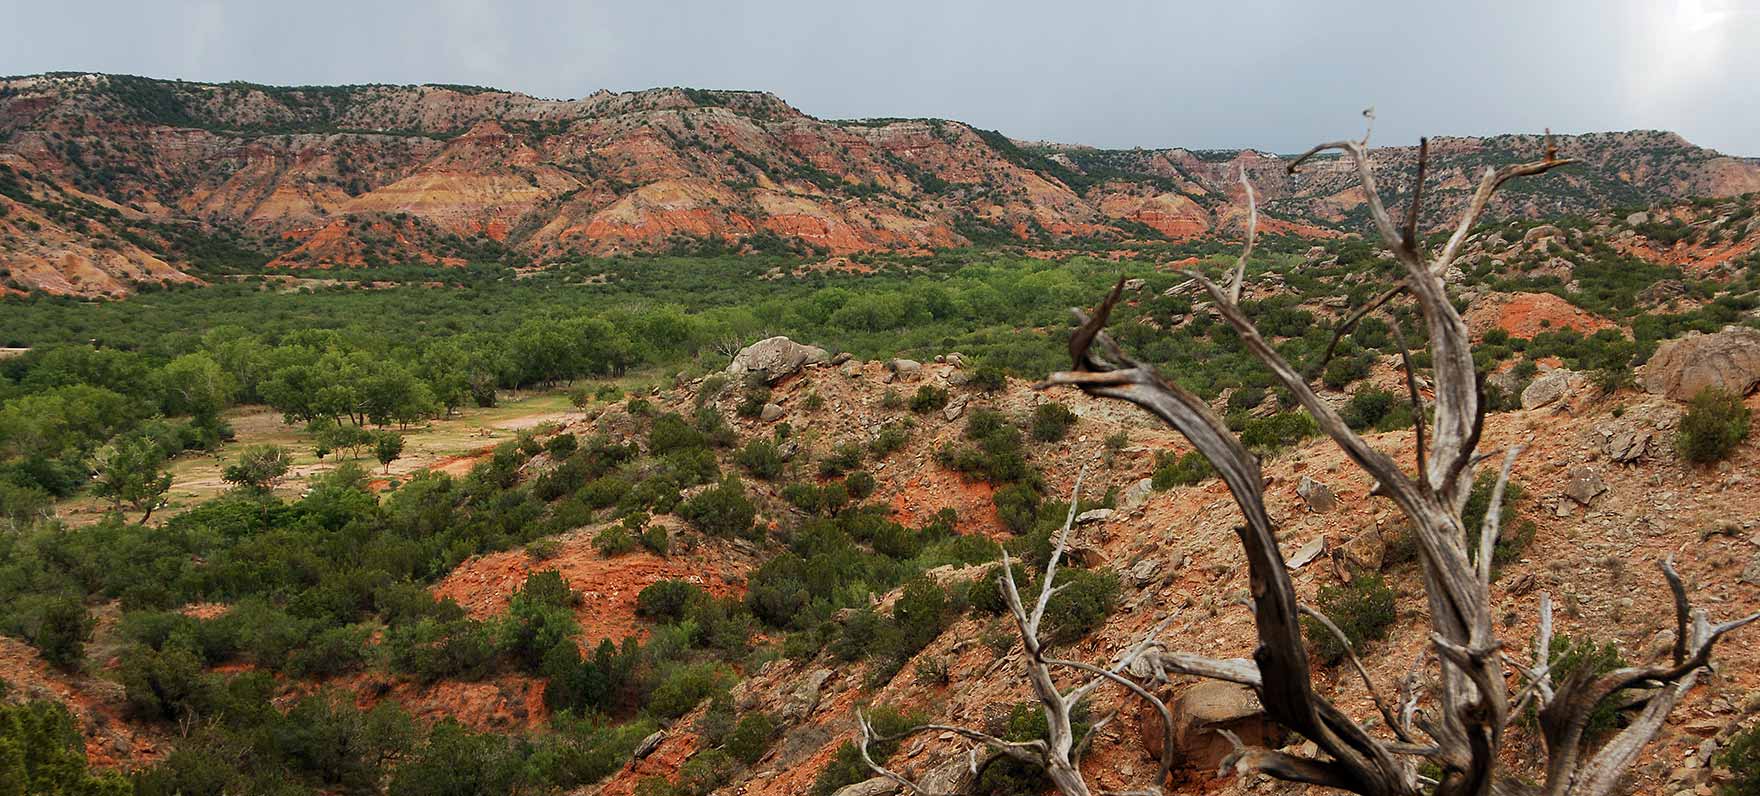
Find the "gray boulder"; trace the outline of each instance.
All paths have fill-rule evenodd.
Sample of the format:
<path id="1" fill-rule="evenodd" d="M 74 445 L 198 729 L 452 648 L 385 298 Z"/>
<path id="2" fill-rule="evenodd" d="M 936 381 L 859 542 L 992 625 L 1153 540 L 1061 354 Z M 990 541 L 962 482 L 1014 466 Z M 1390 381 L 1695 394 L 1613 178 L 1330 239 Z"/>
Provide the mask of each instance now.
<path id="1" fill-rule="evenodd" d="M 760 419 L 764 422 L 773 422 L 780 419 L 784 416 L 785 411 L 780 405 L 773 403 L 766 403 L 761 407 L 760 414 Z"/>
<path id="2" fill-rule="evenodd" d="M 1641 381 L 1646 391 L 1682 401 L 1689 400 L 1704 388 L 1715 387 L 1740 395 L 1750 392 L 1760 383 L 1760 330 L 1731 326 L 1713 334 L 1696 334 L 1663 343 L 1642 369 Z"/>
<path id="3" fill-rule="evenodd" d="M 830 361 L 830 355 L 825 349 L 797 343 L 784 336 L 775 336 L 755 343 L 739 351 L 725 371 L 731 375 L 759 374 L 767 383 L 773 383 L 797 372 L 808 364 L 821 364 Z"/>
<path id="4" fill-rule="evenodd" d="M 1332 511 L 1337 505 L 1337 498 L 1335 493 L 1325 484 L 1305 475 L 1299 481 L 1296 488 L 1298 494 L 1306 503 L 1309 509 L 1317 513 L 1326 513 Z"/>
<path id="5" fill-rule="evenodd" d="M 1570 370 L 1559 368 L 1545 373 L 1534 379 L 1523 391 L 1520 397 L 1521 407 L 1525 410 L 1537 409 L 1559 402 L 1571 393 L 1576 374 Z"/>
<path id="6" fill-rule="evenodd" d="M 793 723 L 804 719 L 812 713 L 818 705 L 822 688 L 832 675 L 829 669 L 819 669 L 807 674 L 791 693 L 786 698 L 779 712 L 784 722 Z"/>

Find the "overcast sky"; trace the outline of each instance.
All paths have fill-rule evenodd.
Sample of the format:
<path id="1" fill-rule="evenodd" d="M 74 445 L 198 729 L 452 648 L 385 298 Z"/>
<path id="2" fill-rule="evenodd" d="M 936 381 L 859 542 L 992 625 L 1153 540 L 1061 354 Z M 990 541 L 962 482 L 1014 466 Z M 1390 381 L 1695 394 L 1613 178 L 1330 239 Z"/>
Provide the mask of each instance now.
<path id="1" fill-rule="evenodd" d="M 1362 107 L 1376 106 L 1378 143 L 1412 143 L 1418 135 L 1663 128 L 1730 153 L 1760 156 L 1760 0 L 1385 0 L 927 1 L 549 0 L 283 0 L 276 2 L 165 0 L 0 0 L 0 75 L 83 69 L 198 80 L 302 84 L 447 82 L 486 85 L 556 98 L 669 85 L 768 90 L 819 118 L 948 116 L 1024 138 L 1119 147 L 1261 148 L 1284 153 L 1359 131 Z"/>

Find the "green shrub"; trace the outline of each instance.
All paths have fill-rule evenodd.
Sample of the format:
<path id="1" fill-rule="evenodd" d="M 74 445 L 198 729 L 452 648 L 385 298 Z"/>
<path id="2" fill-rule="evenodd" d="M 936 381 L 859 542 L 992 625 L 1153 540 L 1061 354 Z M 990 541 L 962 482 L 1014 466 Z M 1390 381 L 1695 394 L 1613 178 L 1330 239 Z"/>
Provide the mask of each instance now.
<path id="1" fill-rule="evenodd" d="M 730 477 L 719 485 L 704 491 L 679 505 L 677 511 L 678 515 L 699 529 L 712 535 L 726 537 L 746 535 L 751 530 L 756 513 L 755 507 L 746 496 L 743 486 L 737 479 Z"/>
<path id="2" fill-rule="evenodd" d="M 1737 445 L 1748 436 L 1751 424 L 1750 412 L 1737 395 L 1718 388 L 1708 387 L 1693 397 L 1678 429 L 1678 449 L 1681 456 L 1688 461 L 1701 464 L 1715 463 L 1728 457 Z"/>
<path id="3" fill-rule="evenodd" d="M 602 555 L 608 558 L 623 555 L 634 551 L 639 543 L 621 525 L 609 525 L 597 532 L 593 539 L 593 543 Z"/>
<path id="4" fill-rule="evenodd" d="M 850 497 L 856 500 L 864 500 L 873 493 L 877 485 L 873 476 L 865 471 L 856 471 L 848 475 L 844 481 L 844 485 Z"/>
<path id="5" fill-rule="evenodd" d="M 705 699 L 730 687 L 733 681 L 732 675 L 723 665 L 716 663 L 676 664 L 669 667 L 661 674 L 661 679 L 649 696 L 647 709 L 658 717 L 668 719 L 684 715 Z"/>
<path id="6" fill-rule="evenodd" d="M 774 720 L 762 712 L 753 712 L 742 716 L 726 739 L 723 745 L 727 752 L 742 762 L 748 765 L 754 764 L 764 756 L 775 738 L 777 726 Z"/>
<path id="7" fill-rule="evenodd" d="M 1373 387 L 1366 387 L 1357 391 L 1339 412 L 1340 416 L 1351 429 L 1359 431 L 1377 427 L 1392 411 L 1398 399 L 1391 391 Z"/>
<path id="8" fill-rule="evenodd" d="M 843 787 L 872 778 L 872 774 L 854 743 L 846 741 L 837 749 L 831 762 L 821 771 L 808 791 L 809 796 L 828 796 Z M 877 735 L 883 737 L 898 735 L 926 721 L 921 715 L 904 713 L 888 706 L 875 706 L 866 711 L 867 718 Z M 874 741 L 869 747 L 870 755 L 883 766 L 896 752 L 901 744 L 898 740 Z"/>
<path id="9" fill-rule="evenodd" d="M 906 584 L 901 595 L 893 607 L 893 621 L 899 631 L 898 647 L 894 656 L 901 661 L 910 657 L 933 641 L 944 630 L 947 605 L 946 593 L 936 582 L 926 577 L 919 577 Z"/>
<path id="10" fill-rule="evenodd" d="M 1171 451 L 1164 451 L 1157 454 L 1152 479 L 1153 488 L 1162 491 L 1178 486 L 1191 486 L 1217 475 L 1216 471 L 1207 458 L 1197 451 L 1193 450 L 1177 456 Z"/>
<path id="11" fill-rule="evenodd" d="M 945 408 L 949 402 L 950 398 L 947 390 L 930 385 L 921 385 L 909 401 L 909 406 L 912 411 L 921 414 L 939 410 Z"/>
<path id="12" fill-rule="evenodd" d="M 886 424 L 869 444 L 868 449 L 869 453 L 877 459 L 882 459 L 903 448 L 908 443 L 909 435 L 905 425 L 897 422 Z"/>
<path id="13" fill-rule="evenodd" d="M 1549 655 L 1553 682 L 1559 687 L 1577 677 L 1587 679 L 1597 677 L 1628 665 L 1611 642 L 1598 645 L 1592 638 L 1574 638 L 1560 633 L 1552 638 Z M 1602 737 L 1615 728 L 1617 717 L 1617 692 L 1594 707 L 1584 728 L 1584 739 L 1592 741 Z"/>
<path id="14" fill-rule="evenodd" d="M 754 477 L 766 480 L 774 480 L 782 475 L 784 462 L 779 449 L 774 443 L 760 439 L 753 439 L 735 457 L 738 464 Z"/>
<path id="15" fill-rule="evenodd" d="M 1354 648 L 1360 649 L 1365 642 L 1382 639 L 1395 619 L 1394 593 L 1379 574 L 1366 574 L 1346 584 L 1327 586 L 1320 589 L 1316 599 L 1316 608 L 1338 626 Z M 1325 663 L 1332 664 L 1344 659 L 1349 651 L 1330 631 L 1313 620 L 1304 618 L 1305 628 L 1310 645 Z"/>
<path id="16" fill-rule="evenodd" d="M 53 794 L 60 796 L 122 796 L 135 792 L 121 773 L 109 772 L 100 774 L 88 770 L 85 745 L 77 723 L 66 707 L 56 702 L 44 700 L 14 705 L 0 704 L 0 794 Z"/>
<path id="17" fill-rule="evenodd" d="M 758 417 L 761 413 L 763 406 L 771 400 L 771 390 L 765 385 L 755 385 L 747 388 L 736 408 L 736 414 L 740 417 L 749 419 Z"/>
<path id="18" fill-rule="evenodd" d="M 976 389 L 986 393 L 998 392 L 1006 386 L 1006 376 L 1003 369 L 994 365 L 987 364 L 978 367 L 974 372 L 969 383 Z"/>
<path id="19" fill-rule="evenodd" d="M 999 519 L 1005 527 L 1016 533 L 1024 533 L 1033 527 L 1039 515 L 1040 499 L 1039 492 L 1030 485 L 1022 483 L 1012 483 L 997 489 L 992 496 L 992 501 L 996 509 Z"/>
<path id="20" fill-rule="evenodd" d="M 828 455 L 819 462 L 818 472 L 821 477 L 828 478 L 838 477 L 860 466 L 864 455 L 864 450 L 861 445 L 846 443 L 835 447 L 832 453 Z"/>
<path id="21" fill-rule="evenodd" d="M 700 587 L 685 581 L 673 579 L 664 579 L 651 584 L 638 593 L 636 613 L 657 621 L 677 621 L 684 618 L 690 605 L 708 595 Z"/>
<path id="22" fill-rule="evenodd" d="M 1069 643 L 1084 637 L 1103 624 L 1115 605 L 1120 587 L 1116 574 L 1108 570 L 1097 571 L 1065 567 L 1057 573 L 1055 585 L 1058 590 L 1046 606 L 1045 624 L 1049 640 L 1055 643 Z"/>
<path id="23" fill-rule="evenodd" d="M 656 555 L 663 557 L 669 555 L 670 541 L 668 530 L 664 527 L 659 525 L 652 525 L 643 529 L 640 535 L 640 541 L 643 547 Z"/>
<path id="24" fill-rule="evenodd" d="M 1718 765 L 1729 772 L 1731 779 L 1719 790 L 1720 796 L 1760 796 L 1760 725 L 1754 725 L 1731 737 L 1716 759 Z"/>
<path id="25" fill-rule="evenodd" d="M 1493 564 L 1506 565 L 1516 561 L 1537 532 L 1537 525 L 1531 521 L 1517 522 L 1517 507 L 1526 495 L 1523 485 L 1513 479 L 1506 483 L 1503 504 L 1499 516 L 1498 538 L 1493 549 Z M 1476 560 L 1484 519 L 1488 513 L 1491 495 L 1498 474 L 1486 469 L 1477 475 L 1462 513 L 1462 522 L 1467 534 L 1469 558 Z"/>
<path id="26" fill-rule="evenodd" d="M 1263 418 L 1245 418 L 1238 429 L 1242 444 L 1252 450 L 1262 452 L 1273 452 L 1293 445 L 1318 433 L 1318 428 L 1314 420 L 1304 412 L 1286 412 Z"/>
<path id="27" fill-rule="evenodd" d="M 1054 402 L 1046 402 L 1035 407 L 1031 422 L 1031 433 L 1034 439 L 1041 442 L 1053 442 L 1063 439 L 1069 428 L 1078 418 L 1065 404 Z"/>

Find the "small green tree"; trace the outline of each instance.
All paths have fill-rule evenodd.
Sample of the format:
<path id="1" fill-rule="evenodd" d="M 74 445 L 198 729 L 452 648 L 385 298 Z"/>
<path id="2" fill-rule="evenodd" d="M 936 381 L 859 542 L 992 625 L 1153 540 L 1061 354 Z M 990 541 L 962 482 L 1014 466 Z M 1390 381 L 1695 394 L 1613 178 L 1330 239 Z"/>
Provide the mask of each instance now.
<path id="1" fill-rule="evenodd" d="M 291 463 L 289 453 L 280 446 L 266 443 L 247 447 L 234 464 L 225 467 L 222 476 L 223 480 L 244 489 L 259 493 L 268 493 L 279 485 L 290 468 Z"/>
<path id="2" fill-rule="evenodd" d="M 402 456 L 405 443 L 404 438 L 400 433 L 385 431 L 375 435 L 374 445 L 376 457 L 384 469 L 384 472 L 388 473 L 389 464 Z"/>
<path id="3" fill-rule="evenodd" d="M 1680 454 L 1686 460 L 1701 464 L 1715 463 L 1728 457 L 1735 447 L 1747 437 L 1751 424 L 1750 412 L 1737 395 L 1720 388 L 1709 387 L 1702 390 L 1691 399 L 1688 410 L 1680 422 L 1678 433 L 1678 446 Z"/>
<path id="4" fill-rule="evenodd" d="M 159 505 L 172 485 L 172 475 L 162 469 L 166 457 L 161 448 L 149 439 L 138 435 L 129 435 L 101 448 L 95 456 L 96 474 L 93 486 L 93 494 L 110 499 L 112 510 L 120 512 L 125 506 L 143 512 L 140 522 L 144 524 Z"/>

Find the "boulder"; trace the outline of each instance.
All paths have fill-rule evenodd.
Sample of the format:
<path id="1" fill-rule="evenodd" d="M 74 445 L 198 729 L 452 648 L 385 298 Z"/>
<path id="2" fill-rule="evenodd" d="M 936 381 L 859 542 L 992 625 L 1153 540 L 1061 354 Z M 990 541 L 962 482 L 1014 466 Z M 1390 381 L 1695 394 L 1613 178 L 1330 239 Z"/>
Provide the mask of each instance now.
<path id="1" fill-rule="evenodd" d="M 1656 430 L 1652 428 L 1634 427 L 1617 429 L 1608 432 L 1604 445 L 1604 451 L 1614 463 L 1637 463 L 1649 453 L 1657 435 Z"/>
<path id="2" fill-rule="evenodd" d="M 1144 505 L 1153 494 L 1153 479 L 1145 478 L 1126 489 L 1119 499 L 1119 510 L 1131 511 Z"/>
<path id="3" fill-rule="evenodd" d="M 961 396 L 952 400 L 940 411 L 944 419 L 950 421 L 957 419 L 962 415 L 968 403 L 968 398 Z"/>
<path id="4" fill-rule="evenodd" d="M 633 758 L 639 760 L 647 757 L 654 752 L 667 737 L 667 733 L 663 730 L 659 730 L 645 737 L 638 745 L 632 753 Z"/>
<path id="5" fill-rule="evenodd" d="M 910 380 L 915 378 L 921 370 L 922 366 L 919 362 L 907 359 L 894 359 L 887 363 L 887 369 L 901 379 Z"/>
<path id="6" fill-rule="evenodd" d="M 838 366 L 850 361 L 853 359 L 853 355 L 847 351 L 838 353 L 830 360 L 830 364 L 834 366 Z"/>
<path id="7" fill-rule="evenodd" d="M 1300 478 L 1296 488 L 1298 495 L 1302 497 L 1310 510 L 1319 513 L 1326 513 L 1332 511 L 1337 505 L 1337 498 L 1334 492 L 1325 484 L 1305 475 Z"/>
<path id="8" fill-rule="evenodd" d="M 1379 572 L 1385 560 L 1387 544 L 1385 538 L 1378 528 L 1370 527 L 1332 552 L 1335 573 L 1343 580 L 1354 580 L 1357 576 Z"/>
<path id="9" fill-rule="evenodd" d="M 1288 558 L 1287 568 L 1292 571 L 1299 569 L 1315 559 L 1325 550 L 1326 542 L 1325 535 L 1318 536 L 1304 544 L 1292 555 Z"/>
<path id="10" fill-rule="evenodd" d="M 1525 410 L 1541 408 L 1561 401 L 1571 393 L 1576 374 L 1568 369 L 1558 368 L 1536 377 L 1523 391 L 1520 397 L 1521 407 Z"/>
<path id="11" fill-rule="evenodd" d="M 1123 290 L 1133 292 L 1142 290 L 1146 285 L 1146 280 L 1139 278 L 1126 279 L 1123 285 Z"/>
<path id="12" fill-rule="evenodd" d="M 1554 238 L 1562 236 L 1562 231 L 1556 226 L 1548 224 L 1543 224 L 1530 229 L 1523 237 L 1523 243 L 1532 243 L 1536 241 L 1548 238 Z"/>
<path id="13" fill-rule="evenodd" d="M 883 776 L 877 776 L 867 780 L 843 787 L 834 792 L 832 796 L 888 796 L 898 791 L 899 786 L 894 780 Z"/>
<path id="14" fill-rule="evenodd" d="M 1638 211 L 1627 215 L 1625 218 L 1625 223 L 1630 226 L 1636 226 L 1648 223 L 1650 219 L 1649 214 L 1644 211 Z"/>
<path id="15" fill-rule="evenodd" d="M 786 697 L 779 711 L 780 718 L 786 723 L 795 723 L 809 716 L 818 705 L 822 688 L 832 675 L 829 669 L 819 669 L 808 673 Z"/>
<path id="16" fill-rule="evenodd" d="M 764 422 L 773 422 L 780 419 L 784 416 L 785 412 L 780 405 L 773 403 L 766 403 L 761 408 L 759 418 Z"/>
<path id="17" fill-rule="evenodd" d="M 1720 388 L 1742 396 L 1760 384 L 1760 330 L 1742 327 L 1727 327 L 1718 333 L 1691 335 L 1663 343 L 1643 367 L 1640 379 L 1646 391 L 1682 401 L 1689 400 L 1700 391 L 1708 387 Z"/>
<path id="18" fill-rule="evenodd" d="M 1083 525 L 1098 522 L 1102 522 L 1110 518 L 1114 513 L 1114 509 L 1104 508 L 1098 508 L 1081 513 L 1075 519 L 1076 525 Z"/>
<path id="19" fill-rule="evenodd" d="M 1760 585 L 1760 553 L 1757 553 L 1748 563 L 1741 574 L 1740 578 L 1743 583 L 1755 585 Z"/>
<path id="20" fill-rule="evenodd" d="M 797 343 L 784 336 L 775 336 L 755 343 L 739 351 L 725 371 L 732 375 L 758 374 L 768 383 L 773 383 L 795 373 L 808 364 L 821 364 L 829 361 L 831 355 L 824 349 Z"/>
<path id="21" fill-rule="evenodd" d="M 1175 759 L 1169 762 L 1177 768 L 1213 772 L 1223 759 L 1233 752 L 1233 743 L 1221 731 L 1225 730 L 1237 736 L 1244 745 L 1252 747 L 1276 748 L 1282 745 L 1286 732 L 1266 716 L 1253 690 L 1249 687 L 1218 681 L 1206 681 L 1190 687 L 1169 703 L 1174 722 L 1174 743 Z M 1163 748 L 1164 732 L 1162 719 L 1158 711 L 1138 701 L 1140 738 L 1144 751 L 1154 758 L 1159 758 Z"/>
<path id="22" fill-rule="evenodd" d="M 1568 474 L 1568 480 L 1564 490 L 1564 495 L 1584 506 L 1590 505 L 1594 498 L 1608 490 L 1606 483 L 1592 468 L 1580 466 L 1572 469 Z"/>
<path id="23" fill-rule="evenodd" d="M 963 755 L 955 755 L 926 772 L 918 782 L 927 793 L 936 794 L 954 794 L 965 793 L 969 790 L 974 778 L 968 759 Z"/>

